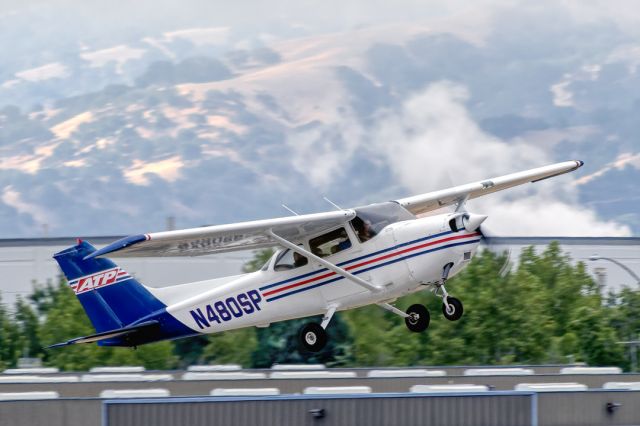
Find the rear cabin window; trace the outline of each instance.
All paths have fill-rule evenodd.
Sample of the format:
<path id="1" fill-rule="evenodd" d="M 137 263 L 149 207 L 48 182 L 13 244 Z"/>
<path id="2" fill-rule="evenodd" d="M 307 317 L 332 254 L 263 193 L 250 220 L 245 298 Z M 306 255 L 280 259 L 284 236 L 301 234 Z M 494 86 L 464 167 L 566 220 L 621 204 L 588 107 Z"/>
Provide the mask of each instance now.
<path id="1" fill-rule="evenodd" d="M 309 241 L 310 248 L 312 253 L 320 257 L 326 257 L 339 252 L 351 248 L 351 242 L 345 228 L 340 228 L 335 230 L 314 238 Z"/>
<path id="2" fill-rule="evenodd" d="M 308 263 L 308 259 L 300 254 L 289 249 L 287 249 L 278 255 L 274 265 L 274 271 L 278 271 L 289 270 L 297 268 L 305 265 Z"/>

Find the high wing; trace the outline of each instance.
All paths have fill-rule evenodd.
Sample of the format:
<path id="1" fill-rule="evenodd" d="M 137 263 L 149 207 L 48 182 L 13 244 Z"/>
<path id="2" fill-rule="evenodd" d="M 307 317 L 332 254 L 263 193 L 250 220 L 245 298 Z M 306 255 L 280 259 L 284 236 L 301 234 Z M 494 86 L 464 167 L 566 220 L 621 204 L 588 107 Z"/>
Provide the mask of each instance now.
<path id="1" fill-rule="evenodd" d="M 282 240 L 292 243 L 300 242 L 305 236 L 323 232 L 345 223 L 357 216 L 354 209 L 337 211 L 223 225 L 209 226 L 180 230 L 133 235 L 117 241 L 88 255 L 87 258 L 106 256 L 113 257 L 142 257 L 193 256 L 283 245 Z M 417 215 L 530 182 L 535 182 L 573 171 L 582 166 L 584 162 L 575 160 L 551 165 L 459 186 L 401 199 L 395 201 L 412 213 Z"/>
<path id="2" fill-rule="evenodd" d="M 585 164 L 578 160 L 574 160 L 541 167 L 472 183 L 401 199 L 396 201 L 415 215 L 421 214 L 458 203 L 466 199 L 472 199 L 530 182 L 535 182 L 573 171 Z"/>
<path id="3" fill-rule="evenodd" d="M 122 239 L 108 245 L 90 254 L 87 258 L 109 255 L 109 257 L 143 257 L 192 256 L 268 247 L 278 245 L 277 241 L 271 236 L 271 232 L 289 241 L 297 242 L 307 235 L 321 232 L 343 224 L 354 218 L 356 214 L 353 210 L 338 211 L 304 215 L 223 225 L 209 226 L 180 230 L 134 235 Z"/>

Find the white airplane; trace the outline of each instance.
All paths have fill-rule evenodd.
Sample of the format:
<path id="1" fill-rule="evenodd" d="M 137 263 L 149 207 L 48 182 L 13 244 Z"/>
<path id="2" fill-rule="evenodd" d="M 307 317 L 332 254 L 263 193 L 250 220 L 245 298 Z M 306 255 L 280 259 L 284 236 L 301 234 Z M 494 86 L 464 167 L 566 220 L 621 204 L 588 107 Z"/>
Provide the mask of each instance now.
<path id="1" fill-rule="evenodd" d="M 464 205 L 469 200 L 526 183 L 538 181 L 573 171 L 582 166 L 583 161 L 568 161 L 547 166 L 388 202 L 329 212 L 129 236 L 98 250 L 85 241 L 54 255 L 95 328 L 96 334 L 59 343 L 51 347 L 93 342 L 106 346 L 135 346 L 156 341 L 231 330 L 250 326 L 265 327 L 274 322 L 323 314 L 322 323 L 309 322 L 300 329 L 300 345 L 309 352 L 319 352 L 327 342 L 326 330 L 335 312 L 375 304 L 403 318 L 410 332 L 423 332 L 430 324 L 430 314 L 425 306 L 416 304 L 403 311 L 393 306 L 395 299 L 427 288 L 442 298 L 442 311 L 446 320 L 457 321 L 463 313 L 463 303 L 448 294 L 445 286 L 446 280 L 461 271 L 473 257 L 482 237 L 480 226 L 487 216 L 466 212 Z M 106 257 L 159 256 L 193 256 L 275 246 L 281 247 L 258 272 L 160 288 L 146 287 Z M 455 206 L 454 212 L 423 217 L 416 216 L 447 206 Z"/>

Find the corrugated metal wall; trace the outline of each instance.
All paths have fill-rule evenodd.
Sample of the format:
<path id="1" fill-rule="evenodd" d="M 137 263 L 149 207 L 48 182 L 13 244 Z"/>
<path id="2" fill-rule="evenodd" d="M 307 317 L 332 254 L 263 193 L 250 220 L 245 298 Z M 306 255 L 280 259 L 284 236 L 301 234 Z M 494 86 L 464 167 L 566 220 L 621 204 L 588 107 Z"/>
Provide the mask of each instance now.
<path id="1" fill-rule="evenodd" d="M 640 425 L 640 391 L 588 391 L 584 392 L 567 392 L 539 393 L 538 398 L 538 418 L 540 426 L 591 426 L 614 425 Z M 607 411 L 607 403 L 621 404 L 611 412 Z"/>
<path id="2" fill-rule="evenodd" d="M 54 399 L 52 400 L 10 401 L 0 402 L 0 426 L 99 426 L 103 424 L 100 413 L 103 401 L 99 399 Z"/>
<path id="3" fill-rule="evenodd" d="M 148 403 L 130 402 L 107 403 L 105 408 L 106 426 L 209 426 L 213 425 L 240 426 L 261 424 L 266 426 L 363 425 L 369 426 L 384 425 L 405 425 L 472 426 L 478 425 L 513 426 L 532 424 L 532 395 L 495 394 L 491 395 L 462 396 L 458 395 L 427 396 L 347 397 L 336 398 L 324 397 L 286 397 L 256 400 L 226 400 L 206 398 L 198 399 L 169 400 Z M 312 413 L 323 409 L 324 417 L 316 418 Z"/>

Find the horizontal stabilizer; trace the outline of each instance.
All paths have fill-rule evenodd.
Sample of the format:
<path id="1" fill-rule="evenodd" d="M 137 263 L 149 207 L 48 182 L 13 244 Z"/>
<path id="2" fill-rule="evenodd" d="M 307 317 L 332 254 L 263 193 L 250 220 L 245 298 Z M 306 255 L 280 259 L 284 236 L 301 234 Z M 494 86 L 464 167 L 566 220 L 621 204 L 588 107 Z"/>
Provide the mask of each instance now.
<path id="1" fill-rule="evenodd" d="M 70 345 L 86 343 L 91 343 L 118 337 L 134 334 L 144 330 L 148 330 L 159 326 L 158 321 L 148 321 L 132 326 L 120 328 L 91 335 L 76 338 L 49 346 L 46 349 L 60 347 Z"/>

